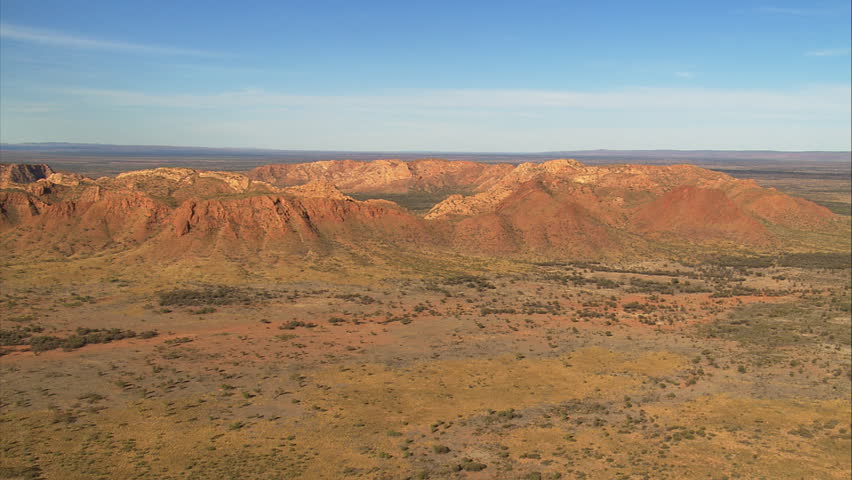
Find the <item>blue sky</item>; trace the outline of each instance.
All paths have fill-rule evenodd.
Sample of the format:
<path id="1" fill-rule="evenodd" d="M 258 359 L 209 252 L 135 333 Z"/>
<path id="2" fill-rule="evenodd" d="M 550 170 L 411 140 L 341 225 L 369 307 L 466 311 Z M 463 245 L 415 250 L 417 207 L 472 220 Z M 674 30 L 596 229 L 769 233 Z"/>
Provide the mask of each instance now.
<path id="1" fill-rule="evenodd" d="M 333 150 L 539 151 L 583 149 L 723 149 L 850 150 L 850 2 L 651 1 L 397 2 L 307 1 L 185 2 L 47 1 L 0 1 L 0 141 L 9 143 L 53 141 L 97 143 Z"/>

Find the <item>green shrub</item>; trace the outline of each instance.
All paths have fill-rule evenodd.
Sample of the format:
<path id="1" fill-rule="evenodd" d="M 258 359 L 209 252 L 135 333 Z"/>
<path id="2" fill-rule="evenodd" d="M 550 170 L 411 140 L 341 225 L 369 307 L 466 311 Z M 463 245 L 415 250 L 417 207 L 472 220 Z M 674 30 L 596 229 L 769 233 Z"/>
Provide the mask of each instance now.
<path id="1" fill-rule="evenodd" d="M 30 348 L 35 352 L 41 352 L 56 349 L 61 346 L 63 341 L 61 338 L 54 336 L 34 336 L 29 339 Z"/>
<path id="2" fill-rule="evenodd" d="M 208 286 L 200 289 L 177 289 L 166 292 L 158 292 L 160 306 L 200 306 L 242 304 L 250 304 L 278 296 L 270 292 L 246 288 L 241 288 L 226 286 Z"/>

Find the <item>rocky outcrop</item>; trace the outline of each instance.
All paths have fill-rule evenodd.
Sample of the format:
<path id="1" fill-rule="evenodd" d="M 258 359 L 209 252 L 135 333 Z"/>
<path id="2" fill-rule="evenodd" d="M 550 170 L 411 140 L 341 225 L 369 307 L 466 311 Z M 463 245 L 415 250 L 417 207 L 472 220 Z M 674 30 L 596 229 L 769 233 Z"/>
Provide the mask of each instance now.
<path id="1" fill-rule="evenodd" d="M 285 188 L 284 192 L 297 196 L 316 198 L 325 198 L 339 200 L 353 200 L 346 196 L 332 183 L 326 180 L 315 180 L 311 182 L 303 185 Z"/>
<path id="2" fill-rule="evenodd" d="M 0 163 L 0 188 L 7 188 L 13 184 L 28 184 L 47 177 L 54 173 L 52 169 L 47 164 L 18 164 Z"/>

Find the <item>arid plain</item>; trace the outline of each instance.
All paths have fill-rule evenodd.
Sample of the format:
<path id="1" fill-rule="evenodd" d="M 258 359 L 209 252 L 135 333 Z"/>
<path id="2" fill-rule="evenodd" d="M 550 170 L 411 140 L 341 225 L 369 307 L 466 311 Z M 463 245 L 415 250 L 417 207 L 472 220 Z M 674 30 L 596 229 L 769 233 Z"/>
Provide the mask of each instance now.
<path id="1" fill-rule="evenodd" d="M 99 178 L 56 172 L 45 166 L 4 165 L 0 179 L 0 260 L 2 264 L 2 388 L 0 392 L 0 478 L 51 479 L 135 478 L 144 479 L 270 478 L 459 479 L 846 479 L 852 473 L 850 399 L 850 229 L 848 176 L 813 182 L 797 168 L 763 170 L 753 181 L 689 165 L 590 165 L 567 159 L 518 164 L 427 159 L 323 162 L 261 166 L 242 173 L 178 168 L 150 169 Z"/>

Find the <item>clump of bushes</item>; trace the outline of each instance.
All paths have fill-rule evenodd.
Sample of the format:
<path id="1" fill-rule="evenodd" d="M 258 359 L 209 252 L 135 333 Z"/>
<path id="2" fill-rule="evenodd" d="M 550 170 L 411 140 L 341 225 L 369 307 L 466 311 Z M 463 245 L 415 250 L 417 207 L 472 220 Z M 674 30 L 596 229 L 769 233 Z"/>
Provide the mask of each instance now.
<path id="1" fill-rule="evenodd" d="M 528 314 L 560 314 L 562 311 L 562 306 L 557 300 L 544 302 L 536 301 L 529 301 L 524 303 L 523 308 L 523 313 Z"/>
<path id="2" fill-rule="evenodd" d="M 214 305 L 249 304 L 268 299 L 274 298 L 278 295 L 271 292 L 247 288 L 241 288 L 219 285 L 221 286 L 209 286 L 198 289 L 177 289 L 169 291 L 158 292 L 159 302 L 161 306 L 205 307 Z"/>
<path id="3" fill-rule="evenodd" d="M 514 314 L 518 311 L 514 308 L 510 308 L 502 307 L 498 308 L 484 307 L 480 309 L 480 314 L 483 316 L 494 314 Z"/>
<path id="4" fill-rule="evenodd" d="M 412 318 L 407 314 L 399 316 L 398 315 L 387 317 L 389 318 L 379 323 L 386 324 L 395 322 L 399 322 L 405 325 L 412 323 Z"/>
<path id="5" fill-rule="evenodd" d="M 356 294 L 339 294 L 334 296 L 336 298 L 365 305 L 379 302 L 374 298 L 368 295 Z"/>
<path id="6" fill-rule="evenodd" d="M 32 351 L 36 352 L 40 352 L 57 349 L 63 346 L 63 339 L 55 336 L 34 336 L 29 339 L 29 344 Z"/>
<path id="7" fill-rule="evenodd" d="M 708 257 L 704 262 L 725 267 L 744 268 L 765 268 L 770 267 L 777 261 L 777 257 L 764 255 L 754 256 L 745 256 L 720 255 L 713 257 Z"/>
<path id="8" fill-rule="evenodd" d="M 852 257 L 847 253 L 792 253 L 784 256 L 780 259 L 779 264 L 786 267 L 815 268 L 813 269 L 847 269 L 852 268 Z"/>
<path id="9" fill-rule="evenodd" d="M 0 330 L 0 345 L 7 346 L 23 345 L 27 344 L 29 339 L 36 333 L 40 333 L 43 331 L 43 327 L 36 325 L 20 326 L 16 324 L 13 328 Z"/>
<path id="10" fill-rule="evenodd" d="M 151 338 L 157 335 L 157 331 L 145 331 L 138 335 L 135 331 L 115 328 L 105 329 L 77 328 L 74 334 L 64 337 L 52 335 L 34 335 L 43 332 L 43 326 L 33 326 L 21 327 L 17 326 L 9 330 L 0 330 L 0 345 L 8 346 L 17 345 L 29 345 L 31 350 L 35 352 L 42 352 L 61 348 L 66 351 L 77 349 L 89 344 L 100 344 L 128 338 L 140 337 L 144 339 Z"/>
<path id="11" fill-rule="evenodd" d="M 469 288 L 475 288 L 479 290 L 492 289 L 496 289 L 496 286 L 484 277 L 475 275 L 457 275 L 444 279 L 442 283 L 449 285 L 463 285 Z"/>
<path id="12" fill-rule="evenodd" d="M 284 324 L 279 327 L 281 329 L 288 330 L 292 330 L 299 327 L 313 328 L 316 327 L 316 324 L 308 322 L 297 320 L 292 320 Z"/>
<path id="13" fill-rule="evenodd" d="M 488 466 L 482 463 L 474 461 L 469 458 L 463 458 L 461 464 L 457 465 L 455 469 L 458 471 L 464 470 L 470 472 L 476 472 L 484 470 Z"/>

